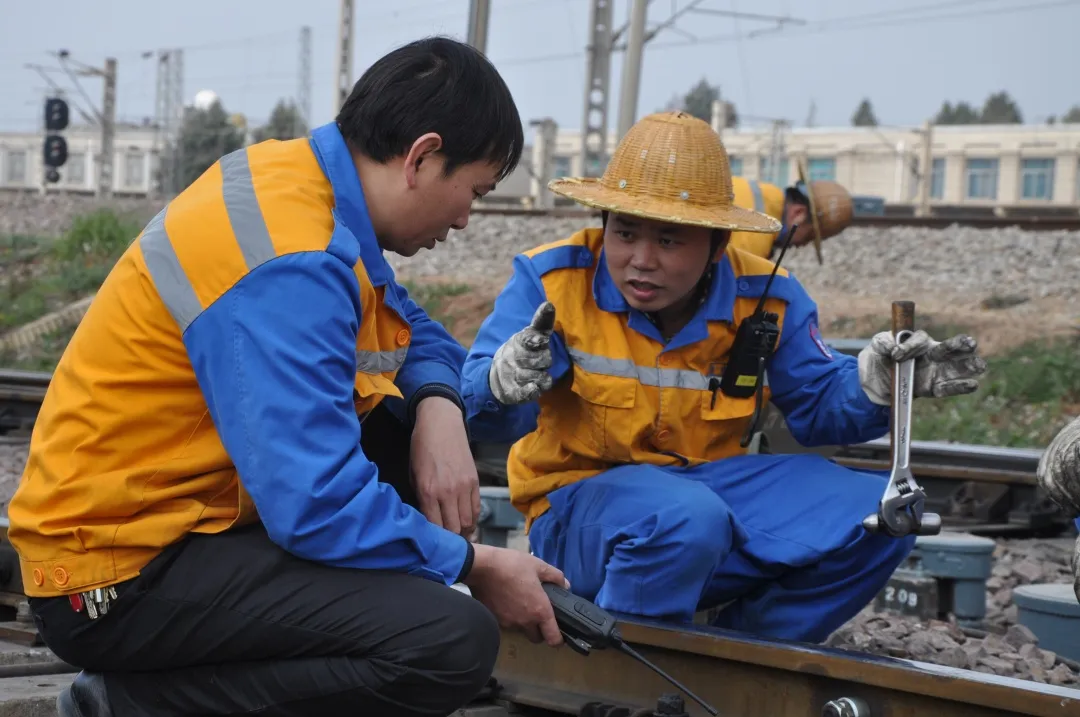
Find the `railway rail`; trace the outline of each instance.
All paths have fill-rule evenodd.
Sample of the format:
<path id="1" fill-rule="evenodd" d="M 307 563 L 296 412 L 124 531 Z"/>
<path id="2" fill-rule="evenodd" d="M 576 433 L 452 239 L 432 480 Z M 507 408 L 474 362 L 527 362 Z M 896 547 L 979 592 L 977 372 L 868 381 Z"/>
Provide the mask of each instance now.
<path id="1" fill-rule="evenodd" d="M 1057 230 L 1080 231 L 1080 216 L 1073 214 L 1000 216 L 984 214 L 931 216 L 881 215 L 858 214 L 853 217 L 852 226 L 877 227 L 909 226 L 927 228 L 945 228 L 956 225 L 982 229 L 989 229 L 1013 227 L 1033 231 L 1050 231 Z M 533 208 L 521 206 L 481 205 L 473 208 L 472 212 L 478 215 L 573 218 L 599 217 L 599 211 L 571 207 Z"/>
<path id="2" fill-rule="evenodd" d="M 39 407 L 44 399 L 46 390 L 51 377 L 50 373 L 17 371 L 8 369 L 0 369 L 0 436 L 11 433 L 27 433 L 32 426 Z"/>

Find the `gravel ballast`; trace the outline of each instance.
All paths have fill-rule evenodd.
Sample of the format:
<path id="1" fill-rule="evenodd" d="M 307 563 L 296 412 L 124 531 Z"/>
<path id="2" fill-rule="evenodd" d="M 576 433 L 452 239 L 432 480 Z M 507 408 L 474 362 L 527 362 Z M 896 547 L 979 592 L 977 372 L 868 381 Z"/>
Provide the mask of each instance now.
<path id="1" fill-rule="evenodd" d="M 861 652 L 909 659 L 1063 686 L 1080 686 L 1080 664 L 1039 648 L 1036 636 L 1025 626 L 1017 623 L 1017 608 L 1012 599 L 1012 590 L 1019 585 L 1038 583 L 1073 583 L 1069 562 L 1075 541 L 1070 537 L 1046 540 L 1026 539 L 998 539 L 994 554 L 994 566 L 987 584 L 986 617 L 981 629 L 963 629 L 950 621 L 932 621 L 925 623 L 911 617 L 875 612 L 871 605 L 829 637 L 828 645 Z"/>

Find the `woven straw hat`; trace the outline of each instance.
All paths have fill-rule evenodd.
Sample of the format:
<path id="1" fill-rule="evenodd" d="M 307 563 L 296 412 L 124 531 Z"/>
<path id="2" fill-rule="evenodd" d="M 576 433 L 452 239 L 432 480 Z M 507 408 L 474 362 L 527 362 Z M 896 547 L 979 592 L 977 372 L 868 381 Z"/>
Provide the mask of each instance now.
<path id="1" fill-rule="evenodd" d="M 781 230 L 781 223 L 767 215 L 735 206 L 728 155 L 719 137 L 709 124 L 684 112 L 653 113 L 638 121 L 621 140 L 601 178 L 562 178 L 551 181 L 548 186 L 555 193 L 590 207 L 666 222 L 757 233 L 775 233 Z"/>

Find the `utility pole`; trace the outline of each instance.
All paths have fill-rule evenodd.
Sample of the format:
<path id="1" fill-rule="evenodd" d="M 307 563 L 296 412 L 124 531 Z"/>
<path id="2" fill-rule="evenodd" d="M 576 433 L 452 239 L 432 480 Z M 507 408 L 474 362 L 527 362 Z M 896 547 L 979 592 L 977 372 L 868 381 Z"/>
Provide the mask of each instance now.
<path id="1" fill-rule="evenodd" d="M 666 29 L 674 27 L 679 18 L 691 12 L 732 17 L 754 21 L 775 23 L 777 30 L 788 24 L 805 24 L 805 22 L 786 15 L 781 16 L 723 11 L 699 7 L 705 0 L 688 0 L 664 20 L 650 29 L 645 30 L 647 7 L 651 0 L 631 0 L 631 21 L 626 25 L 613 31 L 613 0 L 592 0 L 590 14 L 590 41 L 587 47 L 587 62 L 584 113 L 582 125 L 581 172 L 582 176 L 596 176 L 602 169 L 606 154 L 607 113 L 611 54 L 616 51 L 625 50 L 620 109 L 617 128 L 620 138 L 632 125 L 635 118 L 644 46 Z M 625 42 L 618 39 L 625 33 L 629 34 Z"/>
<path id="2" fill-rule="evenodd" d="M 536 137 L 532 152 L 532 175 L 530 183 L 530 193 L 533 199 L 533 205 L 538 208 L 551 208 L 554 204 L 554 198 L 551 192 L 547 191 L 547 186 L 552 174 L 552 161 L 557 135 L 557 126 L 554 120 L 548 116 L 542 119 L 530 121 L 530 125 L 537 128 Z"/>
<path id="3" fill-rule="evenodd" d="M 351 92 L 352 86 L 353 29 L 354 23 L 354 0 L 340 0 L 340 14 L 333 103 L 333 116 L 335 117 Z"/>
<path id="4" fill-rule="evenodd" d="M 486 55 L 486 49 L 489 29 L 490 9 L 490 0 L 470 0 L 467 34 L 467 43 L 475 48 L 481 53 Z"/>
<path id="5" fill-rule="evenodd" d="M 781 159 L 786 157 L 784 145 L 784 133 L 788 124 L 787 120 L 774 120 L 772 124 L 772 134 L 770 152 L 768 163 L 769 169 L 768 175 L 761 178 L 766 182 L 782 186 L 786 186 L 788 180 L 787 176 L 780 176 Z"/>
<path id="6" fill-rule="evenodd" d="M 917 209 L 917 216 L 930 216 L 930 193 L 932 178 L 932 124 L 929 120 L 924 123 L 922 131 L 921 174 L 919 187 L 920 191 L 919 205 Z"/>
<path id="7" fill-rule="evenodd" d="M 648 0 L 632 0 L 627 47 L 623 62 L 623 72 L 616 140 L 622 138 L 635 122 L 640 86 L 640 80 L 647 14 Z"/>
<path id="8" fill-rule="evenodd" d="M 156 120 L 155 147 L 158 157 L 159 185 L 157 189 L 161 196 L 172 197 L 177 190 L 177 178 L 179 174 L 179 136 L 183 121 L 183 50 L 178 48 L 158 51 L 156 106 Z"/>
<path id="9" fill-rule="evenodd" d="M 114 172 L 114 152 L 117 74 L 117 59 L 107 57 L 103 74 L 104 78 L 104 86 L 102 115 L 101 156 L 99 164 L 99 171 L 97 195 L 102 198 L 108 199 L 112 197 Z"/>
<path id="10" fill-rule="evenodd" d="M 581 150 L 581 177 L 599 176 L 606 161 L 607 143 L 607 118 L 612 40 L 613 0 L 592 0 L 590 14 L 590 42 L 587 48 L 587 66 Z"/>
<path id="11" fill-rule="evenodd" d="M 300 33 L 298 83 L 296 112 L 294 116 L 308 131 L 311 127 L 311 97 L 312 75 L 312 31 L 310 26 L 303 26 Z M 301 127 L 293 127 L 293 137 L 301 136 Z"/>

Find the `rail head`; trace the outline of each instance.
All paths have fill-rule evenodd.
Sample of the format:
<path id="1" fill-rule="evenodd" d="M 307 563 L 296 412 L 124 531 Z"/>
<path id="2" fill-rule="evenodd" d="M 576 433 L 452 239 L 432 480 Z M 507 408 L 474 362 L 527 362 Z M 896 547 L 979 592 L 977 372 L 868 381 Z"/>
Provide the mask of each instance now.
<path id="1" fill-rule="evenodd" d="M 720 710 L 721 714 L 742 717 L 766 714 L 781 717 L 821 714 L 826 703 L 846 697 L 863 701 L 873 717 L 921 717 L 925 715 L 948 715 L 958 717 L 1003 717 L 1010 715 L 1057 717 L 1080 714 L 1080 690 L 913 661 L 755 637 L 751 635 L 707 627 L 675 625 L 625 618 L 620 625 L 623 637 L 639 651 Z M 606 649 L 583 657 L 568 649 L 552 650 L 543 645 L 534 645 L 516 633 L 505 632 L 495 674 L 506 700 L 572 714 L 588 701 L 649 709 L 660 695 L 676 691 L 670 685 L 623 654 Z M 688 700 L 685 707 L 690 714 L 706 714 Z"/>

